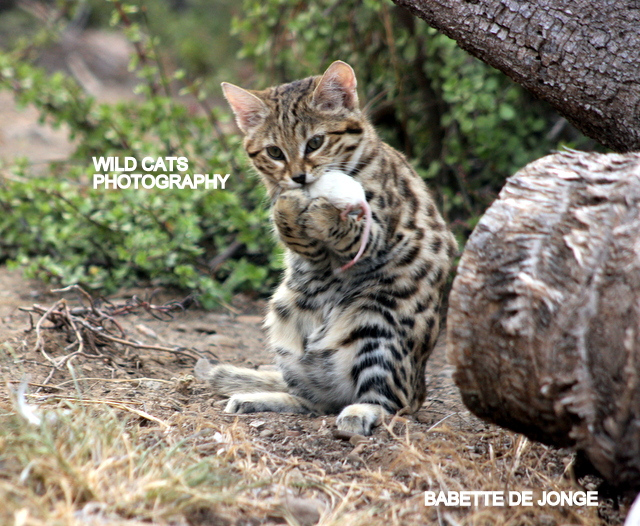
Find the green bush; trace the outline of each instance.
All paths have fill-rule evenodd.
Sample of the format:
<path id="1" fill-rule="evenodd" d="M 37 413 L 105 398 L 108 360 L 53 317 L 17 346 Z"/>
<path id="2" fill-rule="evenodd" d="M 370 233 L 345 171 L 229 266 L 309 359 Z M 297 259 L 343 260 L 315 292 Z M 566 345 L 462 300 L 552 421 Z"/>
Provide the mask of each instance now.
<path id="1" fill-rule="evenodd" d="M 198 292 L 204 306 L 212 306 L 241 290 L 268 292 L 277 280 L 282 261 L 271 233 L 263 188 L 248 166 L 238 136 L 221 136 L 219 122 L 230 118 L 228 110 L 211 109 L 204 88 L 216 81 L 251 77 L 244 87 L 257 88 L 322 72 L 335 59 L 345 60 L 355 68 L 363 101 L 370 101 L 367 109 L 383 138 L 404 152 L 435 191 L 444 212 L 462 244 L 507 177 L 528 162 L 565 144 L 576 147 L 594 146 L 568 126 L 563 127 L 557 115 L 503 75 L 466 54 L 455 43 L 386 0 L 320 0 L 310 3 L 283 0 L 245 0 L 233 23 L 232 38 L 228 33 L 233 4 L 228 0 L 189 2 L 185 11 L 171 11 L 164 2 L 130 4 L 93 0 L 86 2 L 64 2 L 66 17 L 77 17 L 81 6 L 93 6 L 91 22 L 98 25 L 107 19 L 138 46 L 131 63 L 140 76 L 140 100 L 109 105 L 99 104 L 84 94 L 74 81 L 60 74 L 48 76 L 31 64 L 39 46 L 51 39 L 57 25 L 44 29 L 28 40 L 18 38 L 13 50 L 0 55 L 0 87 L 12 90 L 21 104 L 34 104 L 47 122 L 68 127 L 76 149 L 68 161 L 51 165 L 47 177 L 35 177 L 26 162 L 5 171 L 0 183 L 0 261 L 24 265 L 28 274 L 64 285 L 75 283 L 105 292 L 133 284 L 173 286 Z M 142 157 L 186 156 L 190 162 L 189 173 L 231 173 L 227 190 L 93 190 L 91 184 L 93 156 Z M 182 86 L 181 95 L 190 95 L 206 110 L 195 113 L 173 95 Z M 231 247 L 237 249 L 230 252 L 210 270 L 213 259 Z M 185 70 L 172 70 L 173 63 L 184 65 Z M 187 80 L 194 75 L 204 75 L 195 81 Z M 238 59 L 230 59 L 241 46 Z"/>

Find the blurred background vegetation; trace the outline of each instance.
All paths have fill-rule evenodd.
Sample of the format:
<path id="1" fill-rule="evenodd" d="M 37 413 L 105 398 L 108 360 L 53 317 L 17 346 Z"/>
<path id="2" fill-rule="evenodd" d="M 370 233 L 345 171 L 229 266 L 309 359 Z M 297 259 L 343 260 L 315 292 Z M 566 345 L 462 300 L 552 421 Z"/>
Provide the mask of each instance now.
<path id="1" fill-rule="evenodd" d="M 0 263 L 24 266 L 26 274 L 63 285 L 75 283 L 106 293 L 131 285 L 171 286 L 198 293 L 204 307 L 213 307 L 240 291 L 263 296 L 273 288 L 282 266 L 280 251 L 272 237 L 264 191 L 248 165 L 229 112 L 220 94 L 219 83 L 223 80 L 256 89 L 322 72 L 336 58 L 352 64 L 358 77 L 361 100 L 384 139 L 405 153 L 433 190 L 461 245 L 509 176 L 527 163 L 565 145 L 582 149 L 598 149 L 547 106 L 501 74 L 460 50 L 455 43 L 387 0 L 317 0 L 313 2 L 282 0 L 164 0 L 123 2 L 103 0 L 20 1 L 0 0 L 0 88 L 12 92 L 19 104 L 36 106 L 43 120 L 68 132 L 72 147 L 69 154 L 38 171 L 28 155 L 0 163 Z M 190 160 L 190 173 L 231 173 L 226 190 L 92 190 L 93 156 L 164 157 L 183 154 Z M 129 40 L 130 63 L 123 73 L 113 63 L 113 33 Z M 129 96 L 103 96 L 109 84 Z"/>

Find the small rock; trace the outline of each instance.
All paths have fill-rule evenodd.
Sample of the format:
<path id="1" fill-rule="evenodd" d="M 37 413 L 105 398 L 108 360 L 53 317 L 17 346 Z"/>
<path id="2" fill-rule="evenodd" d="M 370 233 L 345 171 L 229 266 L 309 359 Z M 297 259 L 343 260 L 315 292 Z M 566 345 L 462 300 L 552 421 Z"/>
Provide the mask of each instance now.
<path id="1" fill-rule="evenodd" d="M 430 425 L 434 423 L 434 419 L 429 414 L 423 413 L 418 413 L 414 416 L 416 420 L 421 423 Z"/>
<path id="2" fill-rule="evenodd" d="M 251 422 L 250 421 L 249 426 L 256 428 L 259 428 L 265 425 L 266 423 L 266 421 L 262 420 L 255 420 Z"/>
<path id="3" fill-rule="evenodd" d="M 283 508 L 292 515 L 295 520 L 302 526 L 313 526 L 319 522 L 322 514 L 326 512 L 327 508 L 326 504 L 322 501 L 318 499 L 300 498 L 287 496 L 283 503 Z"/>
<path id="4" fill-rule="evenodd" d="M 274 431 L 270 429 L 265 429 L 261 431 L 260 430 L 259 436 L 263 438 L 268 438 L 273 436 L 274 435 Z"/>
<path id="5" fill-rule="evenodd" d="M 219 432 L 215 432 L 212 438 L 214 442 L 219 443 L 225 443 L 227 442 L 224 436 Z"/>

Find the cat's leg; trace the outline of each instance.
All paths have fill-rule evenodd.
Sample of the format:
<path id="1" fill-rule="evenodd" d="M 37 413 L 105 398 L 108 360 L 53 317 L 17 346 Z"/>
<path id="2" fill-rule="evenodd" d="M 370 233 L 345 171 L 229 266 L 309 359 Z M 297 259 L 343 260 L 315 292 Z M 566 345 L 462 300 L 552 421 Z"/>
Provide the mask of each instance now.
<path id="1" fill-rule="evenodd" d="M 400 365 L 384 358 L 385 345 L 381 345 L 378 349 L 379 355 L 371 354 L 366 367 L 356 363 L 352 369 L 351 375 L 355 383 L 356 396 L 353 404 L 346 406 L 337 417 L 336 424 L 338 429 L 365 435 L 370 435 L 373 428 L 381 423 L 384 415 L 394 413 L 410 406 L 405 393 L 406 388 L 399 383 L 397 372 L 390 372 Z M 362 349 L 368 350 L 374 348 L 373 344 L 361 349 L 360 358 L 370 353 L 362 353 Z M 358 373 L 354 371 L 361 369 Z"/>
<path id="2" fill-rule="evenodd" d="M 200 358 L 194 368 L 194 373 L 197 379 L 208 381 L 215 392 L 223 396 L 231 396 L 240 393 L 244 394 L 269 392 L 284 393 L 288 390 L 280 371 L 257 371 L 252 369 L 225 364 L 211 365 L 206 359 Z"/>
<path id="3" fill-rule="evenodd" d="M 407 343 L 393 331 L 393 327 L 382 325 L 382 318 L 376 320 L 378 313 L 368 310 L 367 323 L 362 323 L 362 317 L 359 321 L 356 316 L 345 316 L 352 321 L 353 327 L 348 335 L 342 339 L 339 352 L 345 357 L 350 356 L 341 372 L 352 382 L 353 392 L 350 404 L 344 407 L 338 416 L 336 422 L 338 429 L 365 435 L 370 435 L 374 426 L 379 425 L 385 415 L 412 409 L 413 387 L 411 383 L 413 376 L 412 358 L 401 351 Z"/>
<path id="4" fill-rule="evenodd" d="M 217 394 L 230 397 L 225 408 L 225 412 L 238 414 L 268 411 L 273 412 L 300 413 L 307 413 L 314 412 L 313 406 L 304 399 L 287 393 L 288 388 L 279 371 L 260 371 L 224 364 L 212 366 L 206 359 L 199 359 L 194 369 L 195 376 L 199 379 L 208 381 Z"/>
<path id="5" fill-rule="evenodd" d="M 300 397 L 286 393 L 262 392 L 258 393 L 242 393 L 233 395 L 229 400 L 225 408 L 225 412 L 238 414 L 260 412 L 299 413 L 297 414 L 309 413 L 313 413 L 314 410 L 310 403 Z"/>

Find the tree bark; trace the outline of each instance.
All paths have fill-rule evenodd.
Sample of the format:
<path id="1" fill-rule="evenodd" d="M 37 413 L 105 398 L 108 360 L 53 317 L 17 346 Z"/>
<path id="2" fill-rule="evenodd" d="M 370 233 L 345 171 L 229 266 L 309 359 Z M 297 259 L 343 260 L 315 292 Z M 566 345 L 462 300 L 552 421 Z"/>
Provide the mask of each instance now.
<path id="1" fill-rule="evenodd" d="M 449 300 L 447 343 L 448 358 L 455 367 L 454 379 L 468 408 L 482 418 L 524 434 L 533 439 L 559 447 L 576 446 L 609 483 L 622 488 L 640 490 L 640 154 L 606 155 L 569 151 L 541 158 L 509 178 L 497 201 L 489 209 L 472 234 L 460 262 Z"/>
<path id="2" fill-rule="evenodd" d="M 460 47 L 511 77 L 541 99 L 546 100 L 582 132 L 614 150 L 622 152 L 640 149 L 640 0 L 542 0 L 538 2 L 527 0 L 393 0 L 397 5 L 405 7 L 432 26 L 457 41 Z"/>

